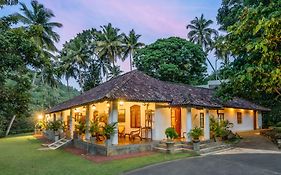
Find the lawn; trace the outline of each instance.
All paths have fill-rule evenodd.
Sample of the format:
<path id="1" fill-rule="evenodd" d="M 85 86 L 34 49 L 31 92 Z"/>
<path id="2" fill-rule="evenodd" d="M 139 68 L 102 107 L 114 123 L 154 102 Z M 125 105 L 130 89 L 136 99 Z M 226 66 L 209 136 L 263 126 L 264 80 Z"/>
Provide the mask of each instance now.
<path id="1" fill-rule="evenodd" d="M 162 154 L 159 153 L 143 157 L 131 158 L 127 159 L 119 160 L 103 163 L 94 163 L 83 158 L 64 151 L 65 150 L 45 151 L 41 151 L 37 150 L 40 146 L 41 142 L 32 136 L 30 135 L 28 136 L 21 136 L 5 138 L 0 139 L 0 174 L 7 175 L 14 175 L 18 174 L 25 175 L 72 175 L 76 174 L 89 175 L 100 175 L 121 174 L 124 172 L 141 167 L 152 164 L 165 161 L 183 158 L 191 156 L 190 154 L 184 153 L 176 154 L 172 155 Z"/>

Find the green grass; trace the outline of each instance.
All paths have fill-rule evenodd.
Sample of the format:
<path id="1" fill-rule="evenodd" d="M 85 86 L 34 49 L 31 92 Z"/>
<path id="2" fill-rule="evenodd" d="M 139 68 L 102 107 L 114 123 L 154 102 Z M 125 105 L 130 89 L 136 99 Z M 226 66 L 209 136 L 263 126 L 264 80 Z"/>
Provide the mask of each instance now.
<path id="1" fill-rule="evenodd" d="M 41 151 L 37 150 L 40 146 L 41 142 L 29 135 L 30 136 L 20 136 L 4 138 L 0 139 L 0 174 L 7 175 L 14 175 L 18 174 L 25 175 L 72 175 L 76 174 L 89 175 L 98 175 L 100 174 L 104 175 L 117 174 L 145 166 L 165 161 L 178 159 L 188 157 L 192 155 L 184 153 L 170 155 L 157 153 L 152 155 L 141 157 L 118 160 L 102 163 L 94 163 L 83 158 L 64 151 L 64 150 L 45 151 Z"/>

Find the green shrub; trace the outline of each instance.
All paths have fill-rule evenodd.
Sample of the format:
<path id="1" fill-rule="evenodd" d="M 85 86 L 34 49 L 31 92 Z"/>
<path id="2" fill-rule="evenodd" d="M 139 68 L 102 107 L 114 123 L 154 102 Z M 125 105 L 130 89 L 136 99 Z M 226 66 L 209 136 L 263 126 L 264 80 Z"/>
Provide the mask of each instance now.
<path id="1" fill-rule="evenodd" d="M 62 129 L 63 123 L 62 121 L 58 120 L 54 121 L 52 121 L 48 123 L 48 127 L 47 128 L 54 131 L 59 131 L 57 130 Z"/>
<path id="2" fill-rule="evenodd" d="M 117 122 L 110 124 L 106 124 L 103 128 L 103 135 L 106 136 L 107 139 L 110 139 L 111 135 L 115 133 L 115 129 L 116 129 Z"/>
<path id="3" fill-rule="evenodd" d="M 203 136 L 203 129 L 196 127 L 192 129 L 188 134 L 191 138 L 192 137 L 193 140 L 199 140 L 200 136 Z"/>
<path id="4" fill-rule="evenodd" d="M 276 127 L 281 127 L 281 122 L 278 122 L 276 125 Z"/>
<path id="5" fill-rule="evenodd" d="M 91 122 L 90 128 L 90 132 L 93 137 L 95 137 L 99 132 L 100 131 L 99 124 L 98 120 L 94 120 L 96 121 Z"/>
<path id="6" fill-rule="evenodd" d="M 78 131 L 80 135 L 85 134 L 86 130 L 86 122 L 83 120 L 79 120 L 77 124 L 75 126 L 76 131 Z"/>
<path id="7" fill-rule="evenodd" d="M 168 139 L 172 139 L 172 140 L 179 137 L 178 136 L 178 135 L 174 128 L 170 127 L 165 130 L 165 134 L 167 138 Z"/>

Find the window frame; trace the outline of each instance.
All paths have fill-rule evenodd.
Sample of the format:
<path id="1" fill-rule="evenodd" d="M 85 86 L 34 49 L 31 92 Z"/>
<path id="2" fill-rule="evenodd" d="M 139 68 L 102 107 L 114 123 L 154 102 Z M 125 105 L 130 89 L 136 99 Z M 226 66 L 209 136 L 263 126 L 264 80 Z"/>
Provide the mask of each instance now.
<path id="1" fill-rule="evenodd" d="M 205 122 L 205 118 L 204 113 L 200 113 L 199 116 L 199 122 L 200 128 L 203 128 L 204 129 Z"/>
<path id="2" fill-rule="evenodd" d="M 134 105 L 130 107 L 130 127 L 133 128 L 141 128 L 141 106 L 139 105 Z M 140 115 L 136 117 L 136 112 L 138 115 Z M 135 117 L 133 121 L 132 118 L 133 117 L 134 117 Z M 133 115 L 133 111 L 135 114 L 134 116 Z M 134 111 L 135 109 L 137 111 Z M 138 120 L 137 118 L 138 117 Z"/>
<path id="3" fill-rule="evenodd" d="M 237 112 L 236 115 L 237 124 L 243 124 L 243 121 L 242 112 Z"/>

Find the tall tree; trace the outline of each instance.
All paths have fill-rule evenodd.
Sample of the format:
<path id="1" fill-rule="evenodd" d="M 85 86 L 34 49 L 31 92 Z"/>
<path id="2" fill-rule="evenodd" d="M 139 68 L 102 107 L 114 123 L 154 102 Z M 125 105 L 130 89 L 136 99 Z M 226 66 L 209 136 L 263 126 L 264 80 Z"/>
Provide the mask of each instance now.
<path id="1" fill-rule="evenodd" d="M 60 37 L 53 29 L 62 27 L 62 24 L 57 22 L 52 22 L 51 19 L 55 16 L 53 12 L 49 9 L 45 8 L 43 4 L 37 3 L 39 2 L 35 0 L 31 0 L 31 9 L 28 8 L 26 4 L 20 3 L 21 8 L 20 9 L 22 13 L 15 13 L 14 15 L 20 22 L 24 24 L 27 29 L 33 31 L 35 28 L 37 32 L 34 32 L 32 37 L 41 49 L 40 57 L 44 57 L 46 62 L 45 67 L 43 67 L 39 70 L 34 70 L 33 86 L 37 78 L 37 74 L 40 73 L 42 78 L 48 78 L 46 82 L 50 82 L 50 85 L 55 85 L 56 80 L 54 75 L 56 71 L 53 66 L 49 66 L 54 62 L 49 58 L 54 58 L 53 52 L 57 52 L 57 48 L 55 47 L 55 43 L 59 41 Z M 52 80 L 49 78 L 54 78 Z"/>
<path id="2" fill-rule="evenodd" d="M 1 7 L 1 6 L 6 5 L 14 5 L 18 4 L 18 0 L 0 0 L 0 9 Z"/>
<path id="3" fill-rule="evenodd" d="M 105 59 L 105 61 L 111 63 L 113 66 L 114 67 L 117 60 L 117 59 L 121 58 L 122 50 L 122 34 L 118 33 L 120 32 L 120 29 L 113 27 L 111 23 L 110 23 L 107 25 L 101 26 L 101 31 L 97 33 L 96 48 L 96 52 L 100 59 Z"/>
<path id="4" fill-rule="evenodd" d="M 214 21 L 205 19 L 203 13 L 200 17 L 200 18 L 197 17 L 188 24 L 186 28 L 191 31 L 188 32 L 188 38 L 189 38 L 191 42 L 198 44 L 201 46 L 202 46 L 203 50 L 207 53 L 211 50 L 212 50 L 213 44 L 213 37 L 218 35 L 218 32 L 214 29 L 209 26 L 214 23 L 212 22 Z M 214 71 L 215 73 L 216 71 L 214 67 L 211 63 L 207 56 L 206 58 L 208 62 Z"/>
<path id="5" fill-rule="evenodd" d="M 132 29 L 129 33 L 129 35 L 128 36 L 124 34 L 123 45 L 124 43 L 123 59 L 129 57 L 130 61 L 130 70 L 132 70 L 132 60 L 135 54 L 137 49 L 141 48 L 145 44 L 138 41 L 141 36 L 141 35 L 134 33 L 136 32 Z"/>
<path id="6" fill-rule="evenodd" d="M 59 41 L 60 37 L 59 36 L 54 30 L 54 28 L 58 28 L 62 27 L 62 24 L 57 22 L 51 22 L 51 19 L 55 16 L 53 12 L 49 9 L 45 8 L 43 4 L 37 3 L 39 2 L 35 0 L 31 0 L 31 9 L 28 8 L 24 3 L 20 3 L 21 7 L 22 14 L 18 13 L 15 14 L 18 18 L 23 24 L 27 25 L 28 28 L 38 28 L 42 31 L 38 33 L 35 33 L 33 37 L 38 44 L 44 49 L 46 49 L 50 51 L 57 51 L 57 50 L 54 43 Z"/>
<path id="7" fill-rule="evenodd" d="M 85 50 L 84 43 L 81 37 L 76 37 L 69 42 L 65 44 L 63 49 L 62 52 L 61 59 L 61 64 L 65 69 L 64 68 L 64 73 L 66 76 L 66 78 L 70 78 L 67 76 L 73 76 L 78 79 L 77 80 L 81 89 L 81 92 L 83 92 L 83 74 L 87 69 L 89 65 L 88 64 L 89 56 Z"/>
<path id="8" fill-rule="evenodd" d="M 231 63 L 232 72 L 233 76 L 230 77 L 230 82 L 224 86 L 221 94 L 241 96 L 248 99 L 256 101 L 256 102 L 272 108 L 272 112 L 265 117 L 266 120 L 270 119 L 274 119 L 274 122 L 281 121 L 280 114 L 275 111 L 280 111 L 281 97 L 281 41 L 281 15 L 280 11 L 281 7 L 281 0 L 270 0 L 263 3 L 255 4 L 243 8 L 239 17 L 239 20 L 232 25 L 228 27 L 228 33 L 225 38 L 226 42 L 225 45 L 227 48 L 236 58 L 233 63 Z"/>
<path id="9" fill-rule="evenodd" d="M 138 50 L 134 58 L 137 69 L 146 72 L 147 74 L 159 79 L 166 81 L 177 82 L 188 84 L 199 84 L 203 83 L 205 77 L 206 69 L 206 65 L 205 61 L 207 56 L 200 46 L 181 38 L 175 37 L 171 37 L 164 39 L 158 39 L 157 41 Z"/>
<path id="10" fill-rule="evenodd" d="M 217 18 L 216 16 L 218 24 L 220 25 L 219 30 L 226 31 L 227 31 L 228 27 L 234 25 L 239 19 L 242 14 L 243 10 L 245 7 L 249 7 L 260 4 L 261 3 L 267 5 L 269 4 L 271 0 L 222 0 L 221 6 L 218 11 Z"/>

